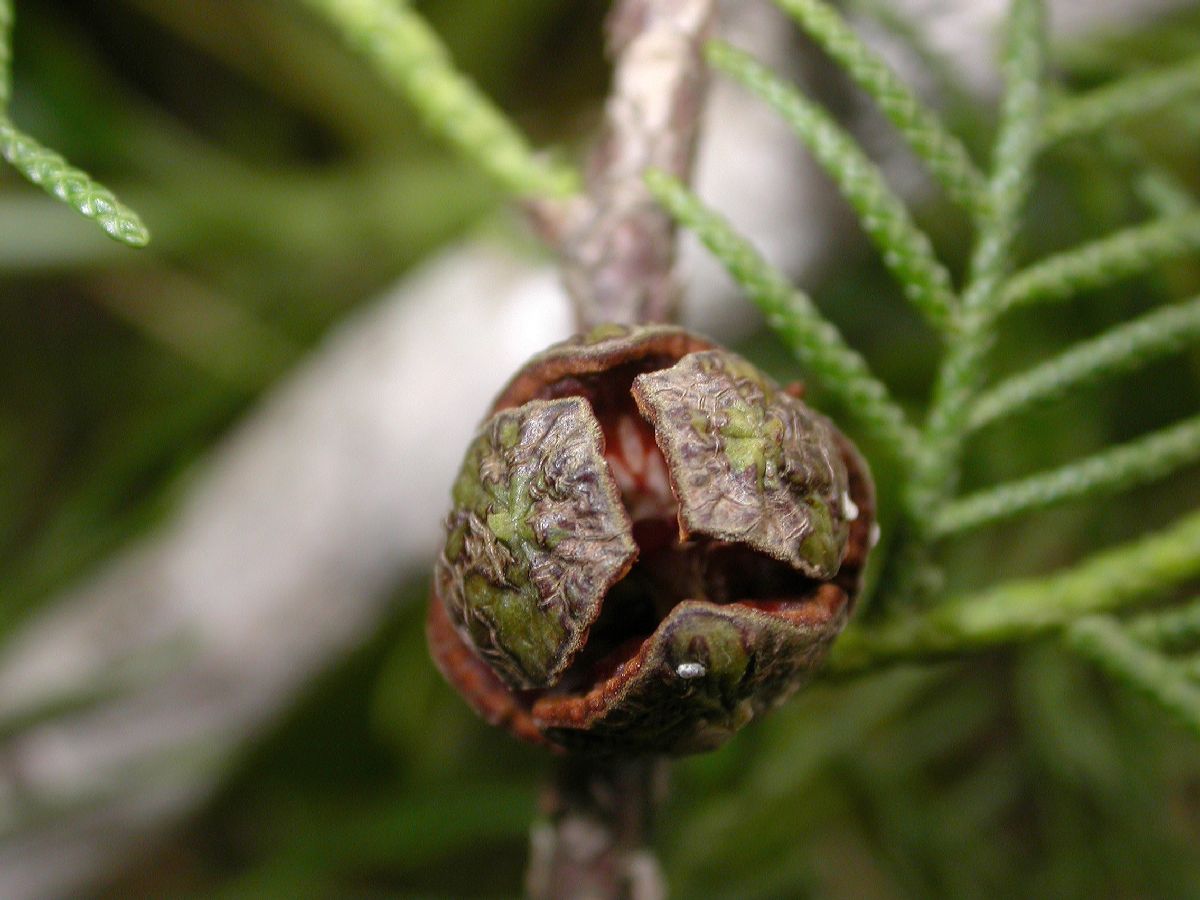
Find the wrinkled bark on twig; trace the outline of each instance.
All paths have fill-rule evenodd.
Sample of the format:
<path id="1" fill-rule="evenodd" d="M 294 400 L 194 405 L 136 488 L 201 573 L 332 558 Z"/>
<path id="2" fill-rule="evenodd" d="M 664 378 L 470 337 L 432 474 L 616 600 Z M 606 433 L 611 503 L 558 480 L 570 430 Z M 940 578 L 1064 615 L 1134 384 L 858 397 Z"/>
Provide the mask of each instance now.
<path id="1" fill-rule="evenodd" d="M 678 303 L 678 288 L 673 275 L 675 229 L 673 221 L 654 201 L 642 179 L 647 169 L 661 169 L 686 180 L 691 170 L 707 81 L 702 52 L 713 18 L 715 0 L 623 0 L 615 6 L 608 22 L 608 50 L 615 58 L 612 89 L 606 104 L 604 132 L 589 161 L 586 196 L 564 203 L 540 202 L 529 207 L 536 225 L 547 242 L 561 250 L 563 281 L 575 303 L 578 325 L 583 329 L 602 322 L 653 322 L 673 319 Z"/>
<path id="2" fill-rule="evenodd" d="M 646 848 L 655 808 L 665 792 L 666 762 L 657 758 L 603 759 L 569 757 L 562 762 L 555 781 L 544 792 L 542 806 L 548 821 L 536 825 L 532 835 L 532 854 L 526 887 L 532 900 L 548 900 L 552 898 L 658 900 L 666 896 L 665 884 L 655 856 Z"/>

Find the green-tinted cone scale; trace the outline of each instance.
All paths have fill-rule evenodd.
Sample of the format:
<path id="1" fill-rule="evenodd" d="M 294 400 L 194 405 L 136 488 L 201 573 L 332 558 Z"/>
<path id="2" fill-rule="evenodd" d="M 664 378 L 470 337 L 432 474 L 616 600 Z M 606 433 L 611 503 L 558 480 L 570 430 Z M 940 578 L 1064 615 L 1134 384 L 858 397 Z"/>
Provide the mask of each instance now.
<path id="1" fill-rule="evenodd" d="M 687 753 L 716 747 L 752 719 L 787 698 L 817 667 L 849 616 L 872 538 L 874 497 L 866 463 L 831 423 L 742 358 L 684 330 L 668 326 L 604 326 L 556 345 L 531 359 L 507 384 L 469 447 L 454 488 L 443 550 L 436 565 L 428 631 L 433 657 L 448 679 L 483 717 L 525 738 L 557 748 L 617 753 Z"/>
<path id="2" fill-rule="evenodd" d="M 637 553 L 628 516 L 604 459 L 601 430 L 585 399 L 572 397 L 530 403 L 494 414 L 472 444 L 452 493 L 455 505 L 447 523 L 448 536 L 437 572 L 439 594 L 454 603 L 454 615 L 479 652 L 508 684 L 521 688 L 549 687 L 579 648 L 608 588 L 627 571 Z"/>

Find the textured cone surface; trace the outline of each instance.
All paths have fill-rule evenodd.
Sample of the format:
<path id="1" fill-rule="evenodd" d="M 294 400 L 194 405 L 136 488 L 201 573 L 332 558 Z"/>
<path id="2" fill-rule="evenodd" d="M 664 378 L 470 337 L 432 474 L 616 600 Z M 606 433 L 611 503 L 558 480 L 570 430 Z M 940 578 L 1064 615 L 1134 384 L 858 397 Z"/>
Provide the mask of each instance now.
<path id="1" fill-rule="evenodd" d="M 520 404 L 532 399 L 558 396 L 563 383 L 608 373 L 625 363 L 657 363 L 656 368 L 669 366 L 687 354 L 699 350 L 712 349 L 715 345 L 706 339 L 674 326 L 664 325 L 639 326 L 606 324 L 552 345 L 527 361 L 500 392 L 493 406 L 494 411 Z"/>
<path id="2" fill-rule="evenodd" d="M 638 654 L 582 699 L 564 704 L 551 697 L 534 704 L 533 719 L 552 740 L 568 748 L 595 751 L 693 753 L 715 748 L 756 717 L 785 700 L 811 676 L 846 621 L 845 594 L 829 584 L 802 615 L 783 616 L 739 604 L 723 606 L 687 600 L 675 607 Z"/>
<path id="3" fill-rule="evenodd" d="M 816 578 L 828 579 L 836 573 L 845 554 L 854 507 L 849 501 L 847 473 L 828 421 L 777 387 L 756 368 L 731 352 L 716 350 L 690 354 L 671 368 L 637 376 L 632 389 L 641 411 L 650 419 L 668 465 L 680 509 L 680 522 L 685 537 L 697 534 L 744 544 Z"/>
<path id="4" fill-rule="evenodd" d="M 551 686 L 579 648 L 608 588 L 625 574 L 637 552 L 619 493 L 604 460 L 600 428 L 586 401 L 573 397 L 550 401 L 532 401 L 520 407 L 502 411 L 485 422 L 467 454 L 453 490 L 454 506 L 447 520 L 447 540 L 436 570 L 437 589 L 451 618 L 464 637 L 510 686 L 521 689 Z"/>
<path id="5" fill-rule="evenodd" d="M 867 464 L 838 429 L 741 357 L 674 326 L 603 326 L 548 348 L 528 361 L 502 389 L 468 451 L 454 489 L 445 546 L 436 568 L 428 638 L 437 665 L 482 717 L 526 740 L 593 753 L 689 753 L 713 748 L 795 691 L 819 666 L 853 606 L 874 533 L 874 493 Z"/>

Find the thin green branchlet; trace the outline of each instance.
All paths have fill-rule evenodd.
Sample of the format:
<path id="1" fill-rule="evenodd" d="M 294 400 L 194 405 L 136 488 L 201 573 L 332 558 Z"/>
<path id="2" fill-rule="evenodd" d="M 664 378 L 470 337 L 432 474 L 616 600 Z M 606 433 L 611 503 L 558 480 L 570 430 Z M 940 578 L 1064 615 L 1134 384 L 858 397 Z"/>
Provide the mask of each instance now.
<path id="1" fill-rule="evenodd" d="M 883 625 L 846 630 L 835 647 L 829 664 L 834 673 L 845 674 L 908 661 L 930 661 L 1027 641 L 1060 629 L 1082 616 L 1147 604 L 1170 597 L 1180 586 L 1200 576 L 1200 513 L 1191 513 L 1164 530 L 1099 553 L 1052 575 L 1011 581 L 965 596 L 951 598 L 936 607 L 921 613 L 897 615 Z"/>
<path id="2" fill-rule="evenodd" d="M 1104 287 L 1120 280 L 1151 270 L 1165 262 L 1200 251 L 1200 212 L 1193 210 L 1184 213 L 1126 229 L 1084 245 L 1055 255 L 1030 266 L 1013 276 L 1004 287 L 999 302 L 1001 313 L 1019 307 L 1065 300 L 1084 292 Z"/>
<path id="3" fill-rule="evenodd" d="M 919 10 L 901 8 L 889 0 L 846 0 L 837 4 L 848 23 L 851 17 L 864 20 L 895 39 L 921 68 L 923 76 L 928 78 L 929 101 L 926 107 L 939 128 L 943 128 L 952 139 L 957 139 L 942 122 L 946 113 L 962 117 L 964 126 L 974 129 L 982 123 L 978 108 L 978 98 L 964 81 L 960 65 L 937 44 L 936 37 L 927 30 Z M 967 152 L 968 157 L 977 173 L 978 204 L 986 204 L 986 180 L 975 159 L 975 152 Z M 872 95 L 872 87 L 852 74 L 859 86 L 881 104 L 881 97 Z M 904 138 L 918 155 L 923 157 L 909 138 Z M 905 83 L 893 69 L 892 74 L 897 82 Z M 873 54 L 871 48 L 860 39 L 867 53 Z M 926 163 L 932 171 L 933 159 L 925 159 Z M 810 32 L 811 36 L 820 43 L 820 38 Z M 828 54 L 833 55 L 829 47 L 823 47 Z M 913 91 L 916 102 L 923 102 Z"/>
<path id="4" fill-rule="evenodd" d="M 1030 182 L 1039 126 L 1044 15 L 1039 0 L 1015 0 L 1010 12 L 1004 70 L 1006 87 L 988 189 L 989 202 L 976 220 L 976 241 L 955 322 L 957 326 L 940 365 L 916 460 L 904 491 L 905 517 L 889 573 L 894 582 L 894 595 L 901 599 L 932 595 L 941 583 L 939 568 L 932 562 L 930 527 L 933 513 L 956 491 L 966 430 L 965 425 L 973 399 L 983 381 L 983 367 L 993 342 L 992 330 L 1000 288 L 1011 265 L 1010 250 Z"/>
<path id="5" fill-rule="evenodd" d="M 563 164 L 546 162 L 535 153 L 510 119 L 468 78 L 456 69 L 449 53 L 434 30 L 409 3 L 398 0 L 302 0 L 306 5 L 339 32 L 346 43 L 369 63 L 384 82 L 401 94 L 415 107 L 432 133 L 445 140 L 509 191 L 522 196 L 567 196 L 579 187 L 578 173 Z"/>
<path id="6" fill-rule="evenodd" d="M 1072 390 L 1100 379 L 1132 371 L 1163 357 L 1180 351 L 1200 340 L 1200 297 L 1185 302 L 1165 307 L 1108 330 L 1093 338 L 1078 342 L 1059 355 L 1002 381 L 980 395 L 973 406 L 968 423 L 969 430 L 980 429 L 997 420 L 1060 397 Z"/>
<path id="7" fill-rule="evenodd" d="M 714 42 L 707 49 L 709 62 L 731 76 L 777 111 L 807 146 L 856 211 L 866 233 L 878 249 L 886 266 L 903 288 L 906 295 L 941 335 L 952 333 L 957 302 L 948 272 L 935 256 L 929 238 L 915 225 L 902 201 L 891 191 L 878 167 L 867 158 L 854 139 L 825 112 L 748 55 L 724 43 Z"/>
<path id="8" fill-rule="evenodd" d="M 986 210 L 988 199 L 985 180 L 962 143 L 943 127 L 937 115 L 918 98 L 889 66 L 862 41 L 839 13 L 821 0 L 778 0 L 778 5 L 796 21 L 850 76 L 877 104 L 914 152 L 928 165 L 929 170 L 951 197 L 977 218 Z"/>
<path id="9" fill-rule="evenodd" d="M 991 329 L 1003 280 L 1011 263 L 1010 252 L 1024 199 L 1028 191 L 1039 130 L 1039 89 L 1043 64 L 1043 12 L 1039 0 L 1015 0 L 1011 12 L 1005 66 L 1006 89 L 989 190 L 991 201 L 989 211 L 978 223 L 978 234 L 963 295 L 958 330 L 941 365 L 923 435 L 921 450 L 906 496 L 909 517 L 919 525 L 931 509 L 936 509 L 957 485 L 964 436 L 972 402 L 983 377 L 983 364 L 992 343 Z"/>
<path id="10" fill-rule="evenodd" d="M 0 154 L 28 180 L 69 205 L 86 218 L 92 219 L 112 238 L 134 248 L 148 244 L 150 234 L 137 214 L 118 200 L 114 194 L 79 168 L 73 166 L 58 153 L 43 146 L 34 139 L 18 130 L 6 119 L 0 118 Z"/>
<path id="11" fill-rule="evenodd" d="M 33 138 L 16 128 L 7 116 L 11 95 L 11 42 L 13 11 L 11 0 L 0 0 L 0 155 L 28 180 L 72 207 L 83 216 L 94 221 L 113 239 L 132 247 L 143 247 L 149 240 L 149 232 L 135 212 L 120 202 L 114 194 L 83 171 L 67 162 L 60 154 L 43 146 Z"/>
<path id="12" fill-rule="evenodd" d="M 970 530 L 998 521 L 1053 506 L 1067 501 L 1116 493 L 1144 483 L 1160 479 L 1181 468 L 1200 460 L 1200 415 L 1132 442 L 1113 447 L 1056 469 L 960 498 L 942 508 L 934 520 L 933 529 L 935 536 L 942 537 Z"/>

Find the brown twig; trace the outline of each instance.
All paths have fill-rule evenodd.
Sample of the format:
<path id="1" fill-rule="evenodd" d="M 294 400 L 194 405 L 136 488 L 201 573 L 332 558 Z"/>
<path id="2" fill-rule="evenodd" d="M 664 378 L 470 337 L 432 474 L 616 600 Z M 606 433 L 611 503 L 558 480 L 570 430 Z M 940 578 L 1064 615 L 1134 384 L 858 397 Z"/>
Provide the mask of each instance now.
<path id="1" fill-rule="evenodd" d="M 558 900 L 562 898 L 661 900 L 667 893 L 658 863 L 647 845 L 654 811 L 665 791 L 666 762 L 658 758 L 646 757 L 602 760 L 569 756 L 562 761 L 557 778 L 544 792 L 542 807 L 548 821 L 537 825 L 532 834 L 532 852 L 526 889 L 533 900 Z"/>
<path id="2" fill-rule="evenodd" d="M 575 303 L 577 320 L 581 330 L 605 322 L 629 323 L 667 321 L 673 317 L 679 292 L 672 272 L 675 254 L 675 223 L 655 202 L 643 182 L 644 172 L 655 167 L 685 180 L 690 173 L 707 80 L 701 49 L 712 23 L 715 0 L 619 0 L 608 19 L 608 51 L 615 58 L 612 88 L 606 106 L 604 132 L 589 160 L 586 195 L 567 202 L 542 201 L 531 204 L 530 213 L 541 235 L 562 254 L 563 280 Z"/>

